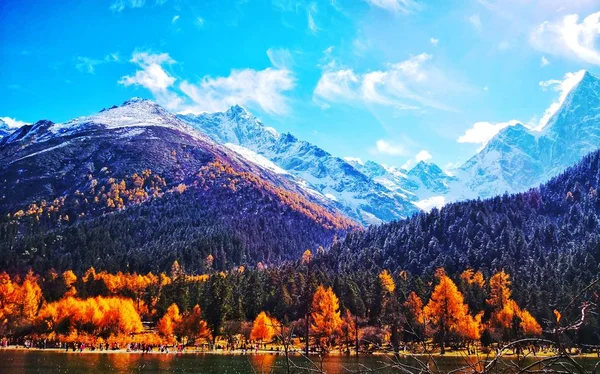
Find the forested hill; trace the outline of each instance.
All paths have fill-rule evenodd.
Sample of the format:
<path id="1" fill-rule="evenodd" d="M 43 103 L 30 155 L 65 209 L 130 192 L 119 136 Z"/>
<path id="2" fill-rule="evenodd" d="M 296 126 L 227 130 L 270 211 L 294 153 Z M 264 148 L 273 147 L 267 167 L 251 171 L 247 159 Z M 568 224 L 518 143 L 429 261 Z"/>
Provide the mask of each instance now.
<path id="1" fill-rule="evenodd" d="M 598 216 L 600 211 L 600 151 L 587 156 L 579 163 L 540 187 L 524 193 L 503 196 L 485 200 L 476 200 L 450 204 L 439 210 L 416 215 L 410 219 L 372 227 L 364 231 L 351 234 L 331 248 L 323 260 L 328 267 L 342 273 L 373 269 L 406 270 L 415 275 L 432 275 L 437 267 L 444 267 L 448 273 L 455 274 L 469 267 L 482 270 L 488 276 L 494 270 L 503 268 L 512 275 L 516 300 L 530 306 L 536 315 L 545 315 L 539 309 L 564 304 L 574 293 L 600 274 L 600 225 Z"/>
<path id="2" fill-rule="evenodd" d="M 241 264 L 274 263 L 299 258 L 303 251 L 329 245 L 337 235 L 341 236 L 358 225 L 327 204 L 325 198 L 303 188 L 287 175 L 251 163 L 182 122 L 155 103 L 140 99 L 132 99 L 119 106 L 61 124 L 44 121 L 25 126 L 0 140 L 0 269 L 21 272 L 31 267 L 40 272 L 50 269 L 84 271 L 91 266 L 109 271 L 160 271 L 168 269 L 176 259 L 190 272 L 203 272 L 205 259 L 210 255 L 215 259 L 212 267 L 222 270 Z"/>

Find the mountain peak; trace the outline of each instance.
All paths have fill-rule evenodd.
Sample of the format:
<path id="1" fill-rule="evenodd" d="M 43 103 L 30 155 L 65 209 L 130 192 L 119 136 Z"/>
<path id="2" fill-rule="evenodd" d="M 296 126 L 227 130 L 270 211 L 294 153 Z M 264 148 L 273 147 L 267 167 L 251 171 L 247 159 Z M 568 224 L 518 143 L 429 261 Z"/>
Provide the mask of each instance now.
<path id="1" fill-rule="evenodd" d="M 234 105 L 233 105 L 226 111 L 226 115 L 231 118 L 240 117 L 250 117 L 251 115 L 245 108 L 237 104 Z"/>
<path id="2" fill-rule="evenodd" d="M 138 97 L 133 97 L 123 102 L 124 103 L 120 106 L 127 106 L 140 103 L 148 103 L 155 104 L 154 102 L 148 99 L 146 99 Z"/>

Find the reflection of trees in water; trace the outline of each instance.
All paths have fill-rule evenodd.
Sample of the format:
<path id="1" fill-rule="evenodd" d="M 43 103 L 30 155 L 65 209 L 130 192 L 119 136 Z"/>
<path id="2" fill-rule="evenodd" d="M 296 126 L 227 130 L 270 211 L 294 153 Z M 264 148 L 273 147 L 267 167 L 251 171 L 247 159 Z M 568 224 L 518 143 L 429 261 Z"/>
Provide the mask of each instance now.
<path id="1" fill-rule="evenodd" d="M 276 359 L 276 355 L 268 354 L 260 354 L 248 356 L 248 360 L 254 373 L 271 373 L 276 371 L 275 365 Z"/>

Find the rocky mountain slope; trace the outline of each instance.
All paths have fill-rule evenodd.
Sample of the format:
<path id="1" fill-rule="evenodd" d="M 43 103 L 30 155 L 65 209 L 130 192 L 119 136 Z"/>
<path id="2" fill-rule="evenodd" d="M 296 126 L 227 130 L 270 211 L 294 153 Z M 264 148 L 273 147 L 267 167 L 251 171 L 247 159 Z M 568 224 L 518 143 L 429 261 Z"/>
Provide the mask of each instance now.
<path id="1" fill-rule="evenodd" d="M 180 118 L 210 136 L 216 141 L 224 144 L 244 156 L 248 157 L 257 154 L 270 161 L 286 172 L 298 178 L 298 182 L 316 191 L 328 199 L 350 217 L 366 225 L 384 222 L 409 216 L 419 210 L 412 202 L 416 197 L 387 187 L 345 160 L 334 156 L 322 149 L 308 142 L 300 140 L 291 134 L 280 134 L 272 128 L 266 126 L 240 106 L 233 106 L 227 112 L 209 113 L 197 115 L 181 115 Z"/>
<path id="2" fill-rule="evenodd" d="M 244 158 L 212 140 L 151 101 L 132 99 L 96 114 L 59 124 L 44 120 L 22 127 L 0 140 L 0 191 L 0 210 L 3 226 L 0 253 L 6 258 L 16 256 L 24 264 L 43 261 L 68 262 L 75 267 L 95 259 L 87 256 L 96 251 L 101 259 L 111 254 L 111 264 L 117 257 L 130 262 L 137 258 L 137 268 L 150 267 L 158 254 L 169 257 L 169 251 L 188 258 L 188 265 L 200 270 L 203 258 L 210 254 L 219 258 L 223 267 L 242 262 L 275 262 L 298 257 L 304 249 L 325 245 L 357 226 L 319 196 L 281 175 Z"/>

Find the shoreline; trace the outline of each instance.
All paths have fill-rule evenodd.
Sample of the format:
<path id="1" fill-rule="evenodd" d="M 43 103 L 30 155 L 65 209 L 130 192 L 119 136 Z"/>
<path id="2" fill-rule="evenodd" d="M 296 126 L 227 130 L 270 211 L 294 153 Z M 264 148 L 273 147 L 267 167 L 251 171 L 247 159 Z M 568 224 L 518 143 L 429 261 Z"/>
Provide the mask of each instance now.
<path id="1" fill-rule="evenodd" d="M 188 355 L 193 354 L 231 356 L 259 356 L 263 355 L 280 356 L 284 356 L 284 351 L 279 351 L 263 350 L 243 352 L 242 350 L 207 350 L 185 349 L 180 352 L 176 350 L 169 350 L 169 352 L 162 352 L 155 350 L 149 352 L 133 351 L 125 349 L 109 350 L 91 350 L 87 349 L 83 351 L 60 348 L 28 348 L 20 346 L 0 347 L 0 352 L 6 351 L 29 352 L 44 352 L 68 354 L 124 354 L 168 356 Z M 429 356 L 436 359 L 445 358 L 485 359 L 495 357 L 491 354 L 467 354 L 462 351 L 452 351 L 442 355 L 438 352 L 429 354 L 417 353 L 412 354 L 400 352 L 400 356 L 406 358 L 415 357 L 419 358 Z M 354 354 L 347 355 L 346 353 L 338 351 L 331 351 L 326 356 L 335 357 L 357 357 L 359 358 L 381 356 L 393 356 L 393 353 L 380 352 Z M 512 353 L 507 353 L 502 356 L 509 359 L 521 357 L 538 358 L 552 357 L 554 355 L 546 353 L 528 354 L 519 356 Z M 586 353 L 570 356 L 577 359 L 587 359 L 600 358 L 597 353 Z M 292 357 L 303 357 L 303 353 L 296 351 L 288 353 Z M 309 357 L 319 356 L 317 353 L 310 353 Z"/>

